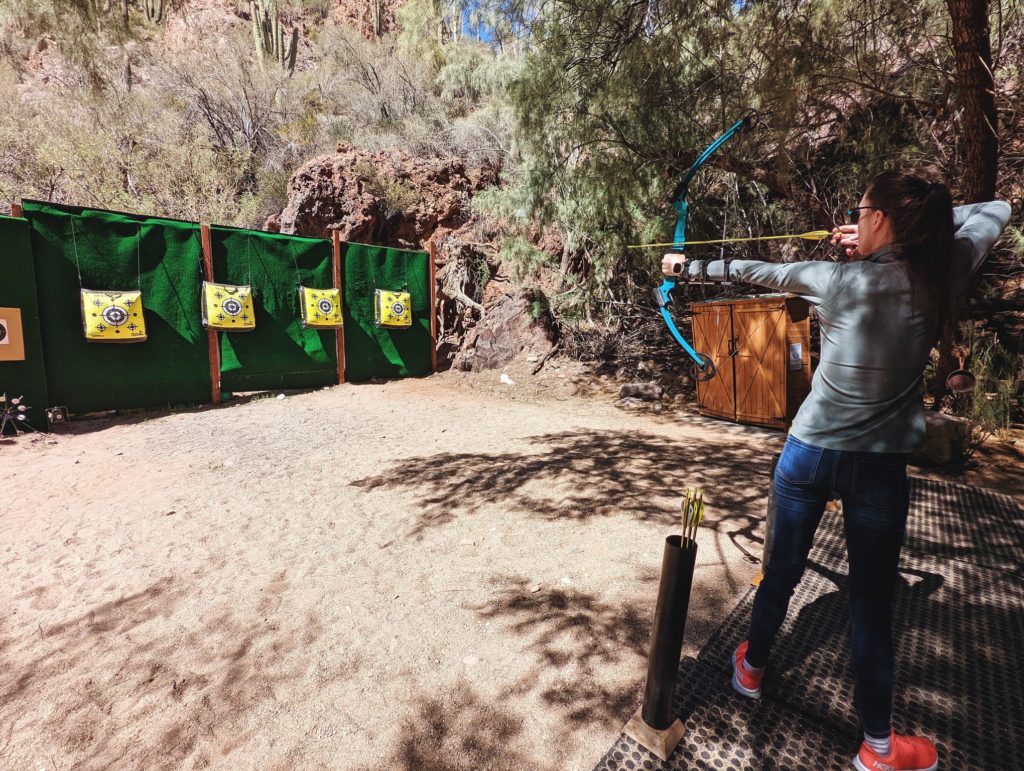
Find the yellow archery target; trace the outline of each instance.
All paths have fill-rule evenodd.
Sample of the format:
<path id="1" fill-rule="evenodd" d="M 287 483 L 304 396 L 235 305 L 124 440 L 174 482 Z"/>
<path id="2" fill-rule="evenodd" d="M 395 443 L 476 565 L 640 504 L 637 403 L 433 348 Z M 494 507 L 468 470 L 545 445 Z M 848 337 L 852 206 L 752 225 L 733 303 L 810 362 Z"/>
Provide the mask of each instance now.
<path id="1" fill-rule="evenodd" d="M 80 289 L 84 336 L 88 341 L 133 343 L 147 340 L 141 296 L 140 291 L 116 292 L 99 291 Z"/>
<path id="2" fill-rule="evenodd" d="M 337 289 L 314 289 L 300 286 L 299 288 L 302 323 L 306 327 L 329 328 L 341 328 L 343 324 L 341 301 L 341 291 Z"/>
<path id="3" fill-rule="evenodd" d="M 377 289 L 375 293 L 375 320 L 377 326 L 387 328 L 407 328 L 412 326 L 411 309 L 411 295 L 407 292 L 395 292 Z"/>
<path id="4" fill-rule="evenodd" d="M 213 283 L 204 281 L 202 289 L 202 308 L 203 324 L 210 329 L 232 331 L 249 331 L 255 329 L 255 318 L 251 287 L 247 285 L 239 286 Z"/>

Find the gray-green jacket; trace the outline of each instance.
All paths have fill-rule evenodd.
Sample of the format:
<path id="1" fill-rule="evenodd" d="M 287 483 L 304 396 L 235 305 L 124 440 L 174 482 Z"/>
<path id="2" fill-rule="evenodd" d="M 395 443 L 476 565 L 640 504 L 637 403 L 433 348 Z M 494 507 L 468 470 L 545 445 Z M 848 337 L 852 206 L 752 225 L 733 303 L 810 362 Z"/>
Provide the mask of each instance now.
<path id="1" fill-rule="evenodd" d="M 797 294 L 816 306 L 821 332 L 821 360 L 813 376 L 811 391 L 799 410 L 789 433 L 810 445 L 839 450 L 910 453 L 924 440 L 923 371 L 935 341 L 935 332 L 912 302 L 910 276 L 897 244 L 881 248 L 862 261 L 840 263 L 814 262 L 779 264 L 748 260 L 730 261 L 730 275 L 733 279 Z M 1008 223 L 1012 208 L 1003 201 L 954 207 L 956 282 L 964 286 Z M 724 281 L 724 260 L 707 262 L 707 275 L 711 280 Z M 701 273 L 701 260 L 687 261 L 688 276 L 696 279 Z"/>

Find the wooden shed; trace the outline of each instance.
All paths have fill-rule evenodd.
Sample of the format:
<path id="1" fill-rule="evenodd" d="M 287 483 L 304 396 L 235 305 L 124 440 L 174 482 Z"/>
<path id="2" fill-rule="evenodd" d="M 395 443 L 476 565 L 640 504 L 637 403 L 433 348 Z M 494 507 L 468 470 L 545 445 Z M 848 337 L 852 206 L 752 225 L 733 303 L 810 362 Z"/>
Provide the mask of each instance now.
<path id="1" fill-rule="evenodd" d="M 711 356 L 718 374 L 707 382 L 697 382 L 697 393 L 701 414 L 746 423 L 787 429 L 803 400 L 810 391 L 811 377 L 809 305 L 802 299 L 787 295 L 773 294 L 692 304 L 694 345 L 696 350 Z"/>

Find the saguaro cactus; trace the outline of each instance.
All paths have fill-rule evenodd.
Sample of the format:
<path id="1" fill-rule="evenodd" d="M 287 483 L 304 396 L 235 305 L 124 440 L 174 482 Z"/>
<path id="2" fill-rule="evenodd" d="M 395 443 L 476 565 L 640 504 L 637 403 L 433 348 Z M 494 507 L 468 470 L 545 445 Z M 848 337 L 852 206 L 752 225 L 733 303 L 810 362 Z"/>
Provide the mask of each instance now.
<path id="1" fill-rule="evenodd" d="M 371 0 L 372 31 L 374 36 L 379 38 L 384 34 L 384 0 Z"/>
<path id="2" fill-rule="evenodd" d="M 164 0 L 142 0 L 143 9 L 148 20 L 153 23 L 159 24 L 162 20 L 164 15 L 165 5 Z"/>
<path id="3" fill-rule="evenodd" d="M 278 14 L 277 0 L 250 0 L 253 33 L 258 63 L 263 70 L 267 55 L 282 66 L 290 74 L 294 71 L 297 51 L 298 33 L 297 28 L 292 28 L 289 44 L 285 46 L 285 33 Z"/>

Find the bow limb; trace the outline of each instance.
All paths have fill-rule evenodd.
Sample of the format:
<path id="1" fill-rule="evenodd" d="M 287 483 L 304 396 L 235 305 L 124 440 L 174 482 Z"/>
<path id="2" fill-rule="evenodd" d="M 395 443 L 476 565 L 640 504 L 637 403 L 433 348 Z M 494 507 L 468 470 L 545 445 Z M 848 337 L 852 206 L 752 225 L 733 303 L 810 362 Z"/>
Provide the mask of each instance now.
<path id="1" fill-rule="evenodd" d="M 677 327 L 667 307 L 671 299 L 671 292 L 676 286 L 676 279 L 672 277 L 666 277 L 661 284 L 655 291 L 655 299 L 662 317 L 669 331 L 677 342 L 697 365 L 704 366 L 704 360 L 687 341 Z"/>
<path id="2" fill-rule="evenodd" d="M 679 344 L 696 364 L 700 365 L 704 365 L 704 360 L 686 340 L 676 326 L 666 307 L 662 307 L 660 311 L 670 332 Z"/>

